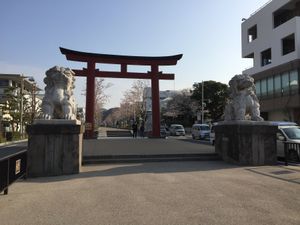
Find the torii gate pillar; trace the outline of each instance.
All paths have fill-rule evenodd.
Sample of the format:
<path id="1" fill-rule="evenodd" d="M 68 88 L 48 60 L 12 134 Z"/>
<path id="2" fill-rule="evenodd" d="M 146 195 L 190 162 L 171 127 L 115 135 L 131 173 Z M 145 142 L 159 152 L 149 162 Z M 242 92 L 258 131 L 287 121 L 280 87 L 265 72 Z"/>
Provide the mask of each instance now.
<path id="1" fill-rule="evenodd" d="M 152 110 L 152 137 L 160 137 L 160 100 L 159 91 L 158 66 L 154 65 L 156 66 L 151 66 L 151 82 Z"/>

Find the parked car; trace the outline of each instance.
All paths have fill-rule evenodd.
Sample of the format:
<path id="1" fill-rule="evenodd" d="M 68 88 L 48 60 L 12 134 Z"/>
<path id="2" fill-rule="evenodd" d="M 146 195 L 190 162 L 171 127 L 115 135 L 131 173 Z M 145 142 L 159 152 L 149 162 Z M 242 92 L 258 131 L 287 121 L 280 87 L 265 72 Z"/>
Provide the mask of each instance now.
<path id="1" fill-rule="evenodd" d="M 183 126 L 184 125 L 178 124 L 171 124 L 169 128 L 170 135 L 177 136 L 185 136 L 185 130 Z"/>
<path id="2" fill-rule="evenodd" d="M 271 122 L 279 127 L 276 135 L 277 139 L 277 156 L 280 157 L 285 157 L 284 148 L 284 144 L 285 142 L 290 143 L 300 144 L 300 128 L 296 123 L 292 122 L 279 122 L 275 121 L 277 122 Z M 296 148 L 290 147 L 292 148 L 288 149 L 288 153 L 291 159 L 296 161 L 300 161 L 300 150 Z"/>
<path id="3" fill-rule="evenodd" d="M 195 139 L 209 139 L 210 137 L 210 128 L 208 124 L 194 124 L 192 127 L 192 138 Z"/>
<path id="4" fill-rule="evenodd" d="M 160 137 L 162 138 L 166 138 L 168 136 L 168 132 L 166 128 L 164 127 L 160 127 Z"/>

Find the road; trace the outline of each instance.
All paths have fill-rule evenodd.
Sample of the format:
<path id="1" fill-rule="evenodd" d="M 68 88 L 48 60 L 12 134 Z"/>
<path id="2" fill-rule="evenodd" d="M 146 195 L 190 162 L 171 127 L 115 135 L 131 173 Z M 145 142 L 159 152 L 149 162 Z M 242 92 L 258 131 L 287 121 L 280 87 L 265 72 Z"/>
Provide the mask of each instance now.
<path id="1" fill-rule="evenodd" d="M 17 153 L 18 152 L 22 150 L 27 149 L 27 140 L 18 142 L 10 143 L 3 145 L 0 146 L 0 159 L 8 155 Z"/>

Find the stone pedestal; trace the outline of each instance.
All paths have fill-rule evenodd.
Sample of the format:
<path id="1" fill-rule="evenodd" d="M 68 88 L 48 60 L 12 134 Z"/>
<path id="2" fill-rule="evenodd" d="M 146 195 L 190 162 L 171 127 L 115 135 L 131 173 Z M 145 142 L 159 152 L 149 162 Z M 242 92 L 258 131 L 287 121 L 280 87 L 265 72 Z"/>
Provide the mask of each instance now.
<path id="1" fill-rule="evenodd" d="M 82 152 L 82 142 L 83 126 L 74 121 L 62 120 L 46 120 L 43 124 L 43 120 L 39 120 L 32 125 L 27 126 L 27 132 L 29 136 L 28 141 L 28 177 L 53 176 L 79 173 L 81 168 Z"/>
<path id="2" fill-rule="evenodd" d="M 277 160 L 276 147 L 276 138 L 277 126 L 272 125 L 267 122 L 245 121 L 235 121 L 233 122 L 222 122 L 215 127 L 215 148 L 216 152 L 221 156 L 224 161 L 240 165 L 254 166 L 265 165 L 272 165 L 276 164 Z"/>

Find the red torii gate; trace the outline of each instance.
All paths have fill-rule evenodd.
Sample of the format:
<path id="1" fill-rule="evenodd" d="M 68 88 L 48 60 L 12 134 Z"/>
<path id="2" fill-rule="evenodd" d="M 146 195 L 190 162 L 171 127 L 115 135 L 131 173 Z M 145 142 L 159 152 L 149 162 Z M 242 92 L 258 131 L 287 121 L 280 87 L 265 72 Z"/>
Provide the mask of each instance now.
<path id="1" fill-rule="evenodd" d="M 148 79 L 151 79 L 152 101 L 152 137 L 160 137 L 160 111 L 159 84 L 159 80 L 174 80 L 174 74 L 166 74 L 159 71 L 159 66 L 176 65 L 178 60 L 182 59 L 182 54 L 170 56 L 155 57 L 135 56 L 113 55 L 82 52 L 72 50 L 60 47 L 61 53 L 65 55 L 67 60 L 83 62 L 87 62 L 87 68 L 83 68 L 82 70 L 73 69 L 75 76 L 83 76 L 87 77 L 86 110 L 86 123 L 91 125 L 90 129 L 86 131 L 86 138 L 93 138 L 94 124 L 94 109 L 95 87 L 95 77 L 118 78 Z M 121 69 L 120 71 L 103 71 L 96 68 L 96 63 L 119 64 Z M 151 66 L 151 70 L 146 73 L 136 72 L 127 72 L 127 65 L 136 65 Z"/>

